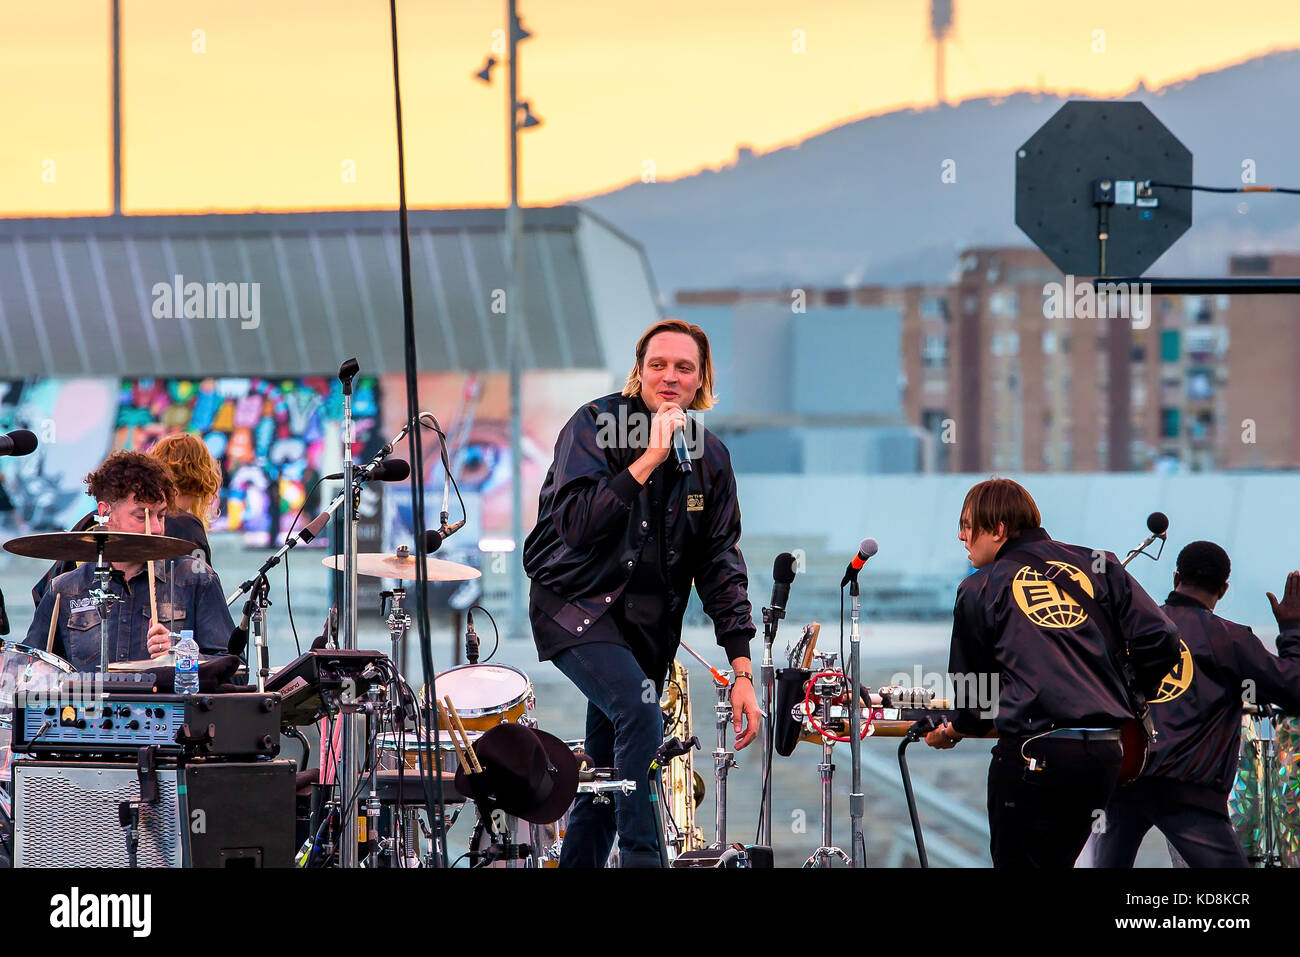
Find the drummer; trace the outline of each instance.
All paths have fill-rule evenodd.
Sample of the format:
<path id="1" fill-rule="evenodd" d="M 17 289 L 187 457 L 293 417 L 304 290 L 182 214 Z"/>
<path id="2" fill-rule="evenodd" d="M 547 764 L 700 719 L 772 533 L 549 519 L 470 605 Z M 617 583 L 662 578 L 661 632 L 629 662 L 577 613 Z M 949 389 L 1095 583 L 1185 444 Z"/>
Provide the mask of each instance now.
<path id="1" fill-rule="evenodd" d="M 172 433 L 158 440 L 147 452 L 150 456 L 161 461 L 170 468 L 177 493 L 174 509 L 170 510 L 165 519 L 162 534 L 192 542 L 196 545 L 193 555 L 212 565 L 210 545 L 206 534 L 209 521 L 215 510 L 222 479 L 220 468 L 201 439 L 189 433 Z M 38 606 L 52 579 L 76 567 L 76 562 L 59 561 L 54 563 L 32 589 L 34 604 Z M 97 513 L 91 510 L 69 530 L 84 531 L 96 526 Z"/>
<path id="2" fill-rule="evenodd" d="M 110 663 L 159 657 L 171 648 L 169 632 L 190 629 L 203 654 L 226 653 L 234 626 L 214 571 L 200 559 L 188 557 L 171 562 L 154 561 L 158 621 L 152 621 L 147 569 L 143 562 L 111 562 L 114 573 L 109 589 L 124 598 L 111 609 L 108 642 Z M 146 509 L 151 532 L 159 532 L 161 520 L 175 504 L 177 493 L 169 468 L 154 457 L 135 451 L 121 451 L 111 454 L 98 469 L 87 476 L 87 486 L 109 531 L 146 533 Z M 89 591 L 95 586 L 93 563 L 86 563 L 55 578 L 40 602 L 25 643 L 64 657 L 79 671 L 94 671 L 100 666 L 101 618 Z M 58 624 L 47 649 L 55 597 L 59 596 Z"/>

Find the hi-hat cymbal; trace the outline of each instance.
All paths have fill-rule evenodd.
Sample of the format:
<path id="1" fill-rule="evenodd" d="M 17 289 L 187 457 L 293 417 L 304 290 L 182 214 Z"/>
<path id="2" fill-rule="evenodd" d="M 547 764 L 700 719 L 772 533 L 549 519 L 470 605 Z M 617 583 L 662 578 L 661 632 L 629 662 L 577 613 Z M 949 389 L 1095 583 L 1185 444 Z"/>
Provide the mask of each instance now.
<path id="1" fill-rule="evenodd" d="M 62 532 L 38 534 L 12 539 L 4 544 L 5 550 L 21 556 L 47 560 L 92 563 L 97 560 L 97 546 L 103 542 L 105 561 L 119 563 L 152 561 L 185 556 L 196 550 L 196 544 L 182 539 L 159 535 L 93 530 L 77 532 Z"/>
<path id="2" fill-rule="evenodd" d="M 356 555 L 357 574 L 364 576 L 413 581 L 416 577 L 416 557 L 408 553 L 360 553 Z M 427 580 L 431 582 L 446 582 L 471 580 L 481 577 L 481 571 L 470 566 L 429 556 L 424 556 Z M 342 569 L 344 555 L 332 555 L 322 559 L 322 564 L 335 569 Z"/>

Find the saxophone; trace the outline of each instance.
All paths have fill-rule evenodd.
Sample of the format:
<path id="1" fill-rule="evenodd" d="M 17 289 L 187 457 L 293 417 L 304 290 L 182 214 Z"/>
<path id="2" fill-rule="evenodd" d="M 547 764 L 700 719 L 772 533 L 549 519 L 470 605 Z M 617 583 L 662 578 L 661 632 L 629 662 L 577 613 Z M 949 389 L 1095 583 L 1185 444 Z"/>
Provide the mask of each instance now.
<path id="1" fill-rule="evenodd" d="M 704 798 L 704 781 L 693 769 L 693 748 L 682 756 L 672 759 L 662 771 L 665 817 L 664 821 L 665 843 L 670 861 L 686 851 L 701 849 L 705 846 L 702 829 L 695 824 L 695 811 Z M 676 736 L 685 743 L 692 736 L 688 671 L 679 661 L 673 660 L 668 682 L 660 704 L 666 720 L 666 736 Z"/>

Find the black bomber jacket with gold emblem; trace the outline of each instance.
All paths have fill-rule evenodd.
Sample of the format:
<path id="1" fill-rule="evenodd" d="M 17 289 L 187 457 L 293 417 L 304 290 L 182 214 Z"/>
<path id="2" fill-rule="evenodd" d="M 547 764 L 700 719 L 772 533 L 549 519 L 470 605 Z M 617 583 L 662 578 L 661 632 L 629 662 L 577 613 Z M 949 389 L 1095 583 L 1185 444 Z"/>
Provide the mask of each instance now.
<path id="1" fill-rule="evenodd" d="M 953 726 L 964 735 L 982 735 L 995 726 L 999 736 L 1019 738 L 1056 728 L 1117 728 L 1133 716 L 1124 682 L 1111 655 L 1106 633 L 1071 599 L 1016 558 L 1019 551 L 1047 564 L 1062 563 L 1071 577 L 1127 636 L 1138 689 L 1150 697 L 1178 660 L 1178 632 L 1173 624 L 1112 553 L 1054 541 L 1042 527 L 1024 531 L 1002 547 L 994 561 L 961 581 L 956 598 L 949 666 L 959 715 Z"/>
<path id="2" fill-rule="evenodd" d="M 693 418 L 689 436 L 693 471 L 671 484 L 661 505 L 663 528 L 656 530 L 649 483 L 643 487 L 628 469 L 646 449 L 651 414 L 640 397 L 615 393 L 589 402 L 576 411 L 557 437 L 553 463 L 541 487 L 537 525 L 524 541 L 523 566 L 532 583 L 531 601 L 569 637 L 565 644 L 580 643 L 619 600 L 637 570 L 647 536 L 660 534 L 658 551 L 662 566 L 662 631 L 656 643 L 666 665 L 676 651 L 692 582 L 714 626 L 718 643 L 732 660 L 749 655 L 749 644 L 756 631 L 751 612 L 746 565 L 738 545 L 741 524 L 735 477 L 726 445 Z M 545 660 L 552 652 L 538 634 L 539 655 Z"/>
<path id="3" fill-rule="evenodd" d="M 1201 804 L 1226 813 L 1226 800 L 1237 772 L 1244 703 L 1272 703 L 1292 714 L 1300 713 L 1300 619 L 1281 622 L 1277 645 L 1279 656 L 1273 656 L 1249 627 L 1221 618 L 1194 598 L 1176 591 L 1170 593 L 1162 609 L 1180 630 L 1181 658 L 1150 703 L 1157 734 L 1140 782 L 1179 783 L 1182 797 L 1195 800 L 1197 788 L 1205 793 Z"/>

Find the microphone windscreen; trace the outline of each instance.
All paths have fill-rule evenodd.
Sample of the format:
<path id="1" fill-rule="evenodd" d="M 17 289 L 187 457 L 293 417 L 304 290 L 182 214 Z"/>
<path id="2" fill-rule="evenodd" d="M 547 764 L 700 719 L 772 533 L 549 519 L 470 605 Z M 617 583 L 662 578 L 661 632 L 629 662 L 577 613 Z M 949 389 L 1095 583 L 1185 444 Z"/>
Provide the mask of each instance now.
<path id="1" fill-rule="evenodd" d="M 438 551 L 443 541 L 440 531 L 435 529 L 430 529 L 425 531 L 424 542 L 424 554 L 431 554 Z"/>
<path id="2" fill-rule="evenodd" d="M 402 459 L 385 459 L 375 470 L 372 474 L 372 480 L 389 482 L 390 481 L 402 481 L 408 478 L 411 473 L 409 463 Z"/>
<path id="3" fill-rule="evenodd" d="M 1161 535 L 1165 533 L 1169 526 L 1169 519 L 1163 512 L 1153 512 L 1148 516 L 1147 523 L 1148 530 L 1153 534 L 1157 535 Z"/>
<path id="4" fill-rule="evenodd" d="M 37 436 L 29 430 L 21 429 L 8 432 L 8 437 L 12 440 L 13 444 L 11 455 L 20 456 L 31 454 L 38 446 Z"/>
<path id="5" fill-rule="evenodd" d="M 877 541 L 873 538 L 865 538 L 860 545 L 859 553 L 865 560 L 877 554 L 879 547 Z"/>
<path id="6" fill-rule="evenodd" d="M 792 583 L 795 577 L 796 560 L 792 554 L 787 552 L 779 554 L 774 562 L 773 579 L 775 583 L 788 584 Z"/>

